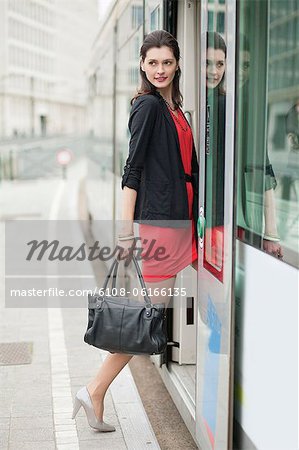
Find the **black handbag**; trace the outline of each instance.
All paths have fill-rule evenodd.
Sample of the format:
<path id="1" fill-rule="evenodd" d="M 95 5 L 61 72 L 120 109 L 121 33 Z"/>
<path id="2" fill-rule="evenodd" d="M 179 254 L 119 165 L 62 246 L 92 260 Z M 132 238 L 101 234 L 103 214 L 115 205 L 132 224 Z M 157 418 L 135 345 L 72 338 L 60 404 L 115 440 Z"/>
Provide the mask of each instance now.
<path id="1" fill-rule="evenodd" d="M 113 271 L 112 294 L 116 285 L 116 279 L 119 262 L 116 258 L 110 268 L 102 289 L 104 296 L 94 295 L 88 295 L 88 324 L 86 332 L 84 336 L 84 341 L 89 344 L 101 349 L 107 350 L 112 353 L 143 354 L 160 354 L 165 351 L 167 344 L 166 319 L 166 311 L 164 303 L 152 304 L 138 264 L 134 255 L 133 260 L 139 278 L 143 293 L 145 293 L 143 302 L 123 296 L 105 295 L 108 283 Z"/>

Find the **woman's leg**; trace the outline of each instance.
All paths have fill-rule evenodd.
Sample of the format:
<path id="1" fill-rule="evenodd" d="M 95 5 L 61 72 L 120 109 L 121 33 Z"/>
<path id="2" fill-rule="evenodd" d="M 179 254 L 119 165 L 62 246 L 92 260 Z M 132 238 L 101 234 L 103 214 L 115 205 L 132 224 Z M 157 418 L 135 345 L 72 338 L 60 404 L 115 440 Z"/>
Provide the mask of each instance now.
<path id="1" fill-rule="evenodd" d="M 87 386 L 88 391 L 91 397 L 95 413 L 95 414 L 100 421 L 104 420 L 103 419 L 104 405 L 104 398 L 107 390 L 109 386 L 114 379 L 123 368 L 130 360 L 134 355 L 115 353 L 107 355 L 98 372 L 96 376 Z"/>
<path id="2" fill-rule="evenodd" d="M 115 353 L 107 355 L 96 376 L 87 386 L 88 391 L 91 397 L 95 413 L 98 419 L 101 421 L 103 420 L 104 404 L 104 399 L 107 389 L 115 378 L 130 360 L 134 355 Z M 166 307 L 167 307 L 172 297 L 174 284 L 175 284 L 175 277 L 157 282 L 149 282 L 145 284 L 153 292 L 154 288 L 157 295 L 151 297 L 153 303 L 165 303 Z M 163 295 L 163 291 L 167 292 L 167 296 Z M 159 290 L 163 288 L 164 288 L 160 293 Z"/>

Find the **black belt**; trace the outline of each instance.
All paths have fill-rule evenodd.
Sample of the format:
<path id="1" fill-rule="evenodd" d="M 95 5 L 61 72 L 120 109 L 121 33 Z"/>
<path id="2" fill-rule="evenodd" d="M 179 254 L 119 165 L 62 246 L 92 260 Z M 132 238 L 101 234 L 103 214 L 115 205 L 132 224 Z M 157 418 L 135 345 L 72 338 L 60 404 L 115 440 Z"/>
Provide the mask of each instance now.
<path id="1" fill-rule="evenodd" d="M 185 173 L 185 181 L 188 182 L 192 182 L 192 178 L 189 174 Z"/>

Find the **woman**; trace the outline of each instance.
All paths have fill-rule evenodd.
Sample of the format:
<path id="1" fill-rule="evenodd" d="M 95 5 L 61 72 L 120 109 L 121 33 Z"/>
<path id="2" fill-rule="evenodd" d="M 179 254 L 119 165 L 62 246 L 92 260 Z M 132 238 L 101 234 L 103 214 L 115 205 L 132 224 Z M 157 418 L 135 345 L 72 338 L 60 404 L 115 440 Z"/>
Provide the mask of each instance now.
<path id="1" fill-rule="evenodd" d="M 134 242 L 133 222 L 140 222 L 140 233 L 142 237 L 142 247 L 145 254 L 148 249 L 148 241 L 154 238 L 160 246 L 166 246 L 167 256 L 163 263 L 151 260 L 143 260 L 142 265 L 143 274 L 148 288 L 160 289 L 167 288 L 172 292 L 177 273 L 191 263 L 196 264 L 197 254 L 194 223 L 197 219 L 196 201 L 198 166 L 191 129 L 181 110 L 182 98 L 179 88 L 179 80 L 181 72 L 179 65 L 180 51 L 176 39 L 167 31 L 159 30 L 147 35 L 140 50 L 140 62 L 141 88 L 132 101 L 132 107 L 129 122 L 129 128 L 131 133 L 129 152 L 122 179 L 123 198 L 122 207 L 122 230 L 118 239 L 118 244 L 124 251 L 123 257 L 128 254 Z M 100 431 L 115 431 L 114 427 L 103 422 L 104 396 L 109 386 L 116 376 L 134 355 L 113 353 L 106 357 L 96 377 L 76 394 L 73 418 L 81 405 L 84 407 L 90 426 Z M 153 304 L 162 300 L 167 305 L 172 295 L 165 298 L 162 294 L 152 297 Z M 191 244 L 186 247 L 185 240 Z"/>
<path id="2" fill-rule="evenodd" d="M 221 35 L 215 32 L 207 32 L 207 41 L 206 72 L 207 102 L 207 106 L 206 133 L 207 137 L 206 148 L 206 174 L 208 186 L 207 192 L 206 205 L 205 258 L 205 262 L 209 264 L 209 270 L 216 275 L 222 274 L 223 258 L 224 192 L 225 158 L 225 107 L 226 103 L 225 88 L 226 50 L 226 45 Z"/>

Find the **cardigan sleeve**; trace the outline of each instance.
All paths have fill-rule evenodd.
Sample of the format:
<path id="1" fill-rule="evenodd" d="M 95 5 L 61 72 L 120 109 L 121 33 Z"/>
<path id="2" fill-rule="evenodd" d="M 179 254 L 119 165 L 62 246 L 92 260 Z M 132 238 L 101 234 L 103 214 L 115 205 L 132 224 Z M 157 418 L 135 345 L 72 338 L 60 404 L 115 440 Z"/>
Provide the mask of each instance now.
<path id="1" fill-rule="evenodd" d="M 132 108 L 128 124 L 129 130 L 131 134 L 129 145 L 129 154 L 127 158 L 122 177 L 122 181 L 121 185 L 122 189 L 127 186 L 138 191 L 141 179 L 141 175 L 143 168 L 146 155 L 156 118 L 157 114 L 158 104 L 157 100 L 150 95 L 144 95 L 137 98 Z"/>

